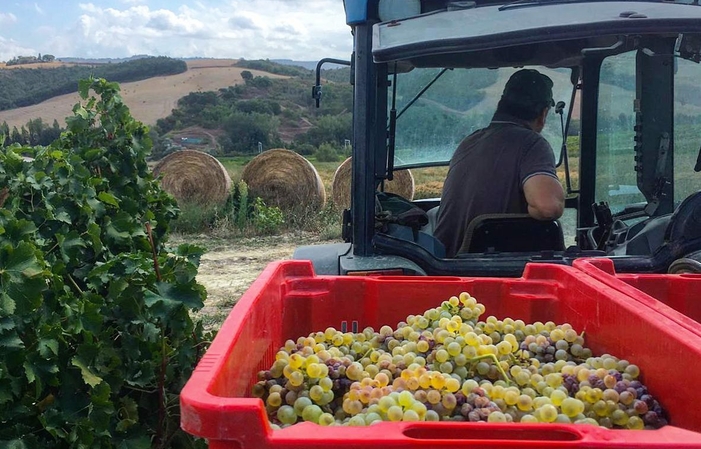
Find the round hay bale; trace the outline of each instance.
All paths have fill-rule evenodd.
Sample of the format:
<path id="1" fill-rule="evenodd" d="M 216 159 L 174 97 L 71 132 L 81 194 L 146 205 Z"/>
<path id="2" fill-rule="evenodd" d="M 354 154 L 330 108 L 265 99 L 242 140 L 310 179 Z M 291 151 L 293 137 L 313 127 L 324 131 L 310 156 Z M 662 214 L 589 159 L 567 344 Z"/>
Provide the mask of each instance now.
<path id="1" fill-rule="evenodd" d="M 332 182 L 332 198 L 334 203 L 341 208 L 349 208 L 351 199 L 351 157 L 349 157 L 337 168 L 334 174 Z M 411 201 L 414 197 L 415 187 L 413 175 L 409 169 L 401 169 L 393 172 L 393 181 L 385 181 L 384 186 L 384 191 L 397 194 Z"/>
<path id="2" fill-rule="evenodd" d="M 248 186 L 251 197 L 260 197 L 269 206 L 276 206 L 285 211 L 296 209 L 302 206 L 317 209 L 323 207 L 326 201 L 326 195 L 322 180 L 316 169 L 307 159 L 295 152 L 284 149 L 271 149 L 263 152 L 254 158 L 245 166 L 241 176 Z"/>
<path id="3" fill-rule="evenodd" d="M 153 169 L 153 173 L 155 177 L 161 176 L 160 182 L 163 189 L 175 197 L 179 204 L 200 204 L 205 205 L 220 204 L 226 201 L 232 186 L 232 181 L 226 169 L 216 158 L 204 152 L 193 150 L 182 150 L 170 154 L 159 161 Z"/>

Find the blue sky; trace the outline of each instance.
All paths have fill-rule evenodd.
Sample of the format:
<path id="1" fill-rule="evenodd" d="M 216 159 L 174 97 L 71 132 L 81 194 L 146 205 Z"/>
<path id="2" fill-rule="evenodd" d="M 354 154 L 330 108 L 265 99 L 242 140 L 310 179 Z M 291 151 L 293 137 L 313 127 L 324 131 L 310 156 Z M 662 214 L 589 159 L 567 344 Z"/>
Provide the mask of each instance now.
<path id="1" fill-rule="evenodd" d="M 352 50 L 352 38 L 349 27 L 345 23 L 342 0 L 207 0 L 193 1 L 171 0 L 97 0 L 90 2 L 75 0 L 40 0 L 34 1 L 0 0 L 0 62 L 21 55 L 51 54 L 57 57 L 118 58 L 140 54 L 161 55 L 174 57 L 267 58 L 284 58 L 298 60 L 317 60 L 324 57 L 348 59 Z"/>

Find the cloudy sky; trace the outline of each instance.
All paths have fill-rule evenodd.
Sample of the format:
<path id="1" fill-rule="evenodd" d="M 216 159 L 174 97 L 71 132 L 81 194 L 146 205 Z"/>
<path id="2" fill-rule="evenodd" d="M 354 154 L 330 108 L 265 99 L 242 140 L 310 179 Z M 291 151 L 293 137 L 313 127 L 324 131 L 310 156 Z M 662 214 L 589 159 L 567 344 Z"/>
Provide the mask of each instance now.
<path id="1" fill-rule="evenodd" d="M 306 60 L 317 60 L 324 57 L 348 59 L 352 48 L 350 29 L 345 23 L 342 0 L 204 0 L 194 1 L 172 0 L 95 0 L 91 2 L 76 0 L 40 0 L 34 1 L 0 0 L 0 61 L 5 61 L 19 55 L 51 54 L 57 57 L 118 58 L 141 54 L 181 57 L 260 58 Z"/>

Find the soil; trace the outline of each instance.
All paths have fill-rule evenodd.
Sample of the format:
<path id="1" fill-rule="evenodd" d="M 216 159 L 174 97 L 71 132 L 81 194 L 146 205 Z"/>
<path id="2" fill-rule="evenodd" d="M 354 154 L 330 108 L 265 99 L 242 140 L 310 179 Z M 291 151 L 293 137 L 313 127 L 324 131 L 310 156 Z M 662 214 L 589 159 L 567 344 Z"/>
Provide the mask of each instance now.
<path id="1" fill-rule="evenodd" d="M 198 245 L 206 249 L 200 263 L 197 279 L 207 290 L 207 297 L 204 308 L 196 313 L 196 317 L 201 318 L 206 328 L 212 330 L 218 329 L 237 302 L 268 264 L 275 261 L 291 259 L 294 251 L 298 246 L 334 243 L 340 241 L 322 239 L 318 234 L 307 232 L 293 232 L 274 236 L 254 237 L 219 238 L 208 235 L 192 236 L 170 235 L 169 246 L 175 246 L 185 242 Z M 577 215 L 569 208 L 561 219 L 565 234 L 565 246 L 574 245 L 574 228 Z"/>
<path id="2" fill-rule="evenodd" d="M 206 251 L 201 260 L 197 280 L 208 290 L 204 308 L 196 313 L 207 329 L 216 330 L 227 317 L 236 303 L 268 264 L 275 261 L 291 259 L 295 248 L 305 245 L 322 244 L 335 242 L 330 240 L 322 240 L 317 234 L 296 232 L 273 236 L 245 238 L 219 238 L 208 236 L 171 236 L 169 245 L 174 246 L 186 242 L 204 247 Z"/>

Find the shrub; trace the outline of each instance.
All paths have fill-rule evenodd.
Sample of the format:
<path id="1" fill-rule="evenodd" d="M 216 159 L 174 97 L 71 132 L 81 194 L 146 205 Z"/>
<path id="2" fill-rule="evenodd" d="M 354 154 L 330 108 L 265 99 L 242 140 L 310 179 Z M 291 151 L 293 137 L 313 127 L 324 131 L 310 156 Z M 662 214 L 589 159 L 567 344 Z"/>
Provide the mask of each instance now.
<path id="1" fill-rule="evenodd" d="M 218 214 L 217 226 L 232 225 L 239 229 L 245 228 L 250 222 L 254 213 L 254 208 L 253 203 L 249 198 L 247 184 L 242 180 L 235 184 L 223 208 Z"/>
<path id="2" fill-rule="evenodd" d="M 262 199 L 257 197 L 254 202 L 254 224 L 259 231 L 263 234 L 267 234 L 271 235 L 277 233 L 285 222 L 283 214 L 279 207 L 271 206 L 266 206 Z"/>
<path id="3" fill-rule="evenodd" d="M 316 149 L 313 145 L 309 144 L 301 144 L 295 143 L 292 147 L 292 149 L 301 155 L 307 156 L 312 155 L 315 153 Z"/>
<path id="4" fill-rule="evenodd" d="M 335 162 L 339 161 L 340 157 L 339 153 L 333 145 L 329 143 L 322 143 L 319 147 L 314 154 L 317 161 L 322 162 Z"/>
<path id="5" fill-rule="evenodd" d="M 0 185 L 8 193 L 0 214 L 0 415 L 7 425 L 0 426 L 0 447 L 33 448 L 134 448 L 205 447 L 204 441 L 194 440 L 179 429 L 179 393 L 206 347 L 202 324 L 191 319 L 189 310 L 201 308 L 207 292 L 195 280 L 202 249 L 189 245 L 166 249 L 169 222 L 179 214 L 175 202 L 153 178 L 144 158 L 151 146 L 146 127 L 133 119 L 118 93 L 118 86 L 103 79 L 80 81 L 80 93 L 86 105 L 76 104 L 66 132 L 49 147 L 24 148 L 14 144 L 0 151 Z M 27 163 L 18 155 L 28 151 L 35 159 Z M 90 88 L 100 97 L 88 98 Z"/>

